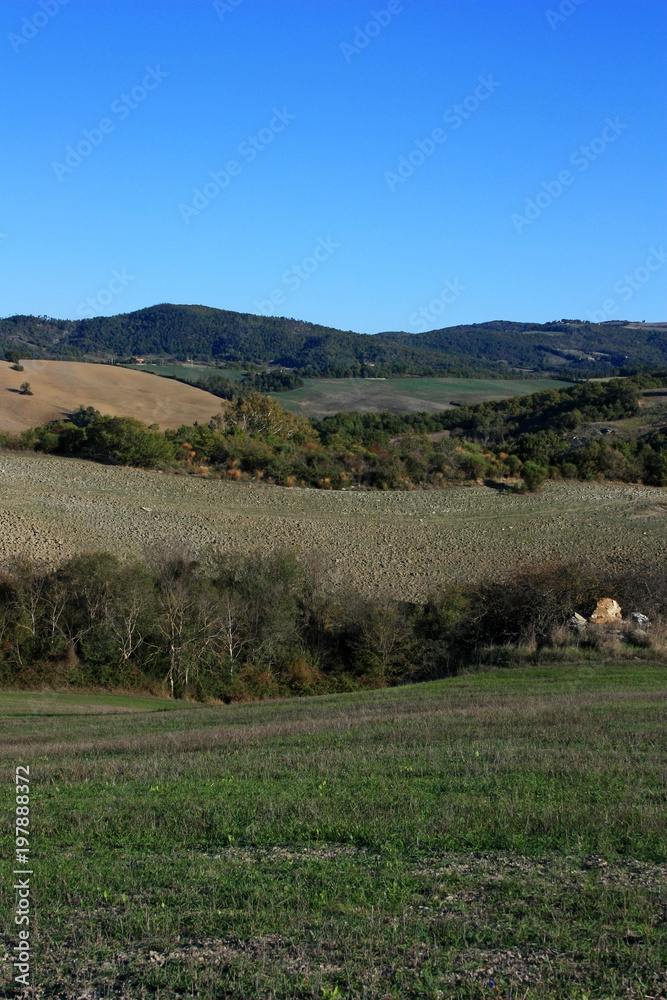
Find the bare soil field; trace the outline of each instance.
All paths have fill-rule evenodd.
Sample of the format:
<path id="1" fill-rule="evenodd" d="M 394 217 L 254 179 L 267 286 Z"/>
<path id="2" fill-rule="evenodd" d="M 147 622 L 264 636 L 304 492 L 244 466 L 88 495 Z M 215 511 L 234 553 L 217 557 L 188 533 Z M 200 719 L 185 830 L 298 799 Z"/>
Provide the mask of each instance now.
<path id="1" fill-rule="evenodd" d="M 0 363 L 0 430 L 17 433 L 28 428 L 66 417 L 80 406 L 92 405 L 103 413 L 118 416 L 130 416 L 150 424 L 157 423 L 161 429 L 178 427 L 183 424 L 207 422 L 220 409 L 220 399 L 195 387 L 171 380 L 154 378 L 144 373 L 115 366 L 62 361 L 26 360 L 21 362 L 25 371 L 17 372 L 7 363 Z M 33 391 L 33 396 L 22 396 L 18 390 L 23 381 L 28 381 Z"/>
<path id="2" fill-rule="evenodd" d="M 315 556 L 336 586 L 411 600 L 421 600 L 432 587 L 451 579 L 472 580 L 484 573 L 505 571 L 521 560 L 543 560 L 555 554 L 616 568 L 663 560 L 667 545 L 667 490 L 610 483 L 549 483 L 542 494 L 519 496 L 502 489 L 483 486 L 419 492 L 330 492 L 232 483 L 97 464 L 83 460 L 6 452 L 0 454 L 0 560 L 26 555 L 42 563 L 53 564 L 80 551 L 109 550 L 128 557 L 155 557 L 179 546 L 200 554 L 209 544 L 226 550 L 273 549 L 283 546 L 296 547 Z"/>

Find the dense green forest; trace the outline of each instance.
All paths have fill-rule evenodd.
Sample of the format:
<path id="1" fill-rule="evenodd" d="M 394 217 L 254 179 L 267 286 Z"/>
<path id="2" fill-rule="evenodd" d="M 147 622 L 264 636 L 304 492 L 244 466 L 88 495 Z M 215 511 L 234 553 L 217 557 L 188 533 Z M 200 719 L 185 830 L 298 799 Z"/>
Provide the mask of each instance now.
<path id="1" fill-rule="evenodd" d="M 506 376 L 510 371 L 530 369 L 534 372 L 592 375 L 628 374 L 641 368 L 667 364 L 667 334 L 663 329 L 651 327 L 627 329 L 623 323 L 594 324 L 572 320 L 538 324 L 497 321 L 453 327 L 416 334 L 396 332 L 371 335 L 342 331 L 293 319 L 261 316 L 197 306 L 163 304 L 128 314 L 70 321 L 30 316 L 15 316 L 0 320 L 0 350 L 19 349 L 23 357 L 40 355 L 47 358 L 108 360 L 136 355 L 155 358 L 193 359 L 208 362 L 242 362 L 278 365 L 297 370 L 303 375 L 337 377 L 418 374 L 471 376 L 480 374 Z"/>
<path id="2" fill-rule="evenodd" d="M 630 655 L 665 655 L 659 620 L 667 614 L 667 579 L 664 566 L 610 577 L 556 561 L 546 565 L 517 567 L 505 579 L 486 579 L 470 585 L 450 584 L 431 594 L 423 605 L 331 592 L 325 579 L 293 552 L 230 554 L 211 551 L 202 563 L 182 554 L 165 554 L 152 565 L 122 562 L 106 553 L 77 556 L 50 572 L 26 562 L 4 567 L 0 576 L 0 683 L 4 686 L 39 687 L 45 685 L 146 690 L 178 697 L 232 701 L 380 687 L 456 674 L 460 666 L 498 651 L 511 660 L 510 646 L 541 648 L 572 645 L 613 655 L 610 643 Z M 614 597 L 624 608 L 639 605 L 655 625 L 648 633 L 629 622 L 610 638 L 603 630 L 592 629 L 584 636 L 566 628 L 573 613 L 591 613 L 601 592 Z"/>
<path id="3" fill-rule="evenodd" d="M 512 489 L 537 490 L 547 478 L 603 479 L 667 486 L 667 428 L 605 437 L 574 434 L 582 424 L 628 418 L 638 413 L 642 389 L 667 385 L 667 371 L 629 378 L 579 384 L 560 390 L 548 390 L 507 400 L 450 409 L 437 414 L 343 413 L 317 421 L 285 411 L 276 400 L 253 391 L 222 400 L 220 410 L 208 424 L 188 426 L 163 432 L 132 418 L 105 416 L 91 407 L 77 411 L 70 418 L 14 435 L 0 433 L 0 446 L 37 450 L 150 468 L 162 468 L 209 477 L 328 489 L 400 489 L 433 488 L 485 479 L 512 481 Z"/>
<path id="4" fill-rule="evenodd" d="M 220 374 L 214 373 L 191 380 L 188 384 L 194 384 L 199 388 L 225 399 L 239 398 L 247 396 L 254 392 L 265 393 L 273 393 L 297 389 L 305 384 L 300 375 L 293 371 L 274 370 L 266 372 L 246 372 L 240 380 L 232 380 Z M 188 381 L 186 378 L 180 381 Z"/>

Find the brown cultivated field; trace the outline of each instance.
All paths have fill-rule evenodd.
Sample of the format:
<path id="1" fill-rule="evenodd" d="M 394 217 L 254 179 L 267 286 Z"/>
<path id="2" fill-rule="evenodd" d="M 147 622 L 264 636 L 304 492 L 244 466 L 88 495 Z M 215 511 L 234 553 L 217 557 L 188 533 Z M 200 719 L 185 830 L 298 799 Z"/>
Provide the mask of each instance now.
<path id="1" fill-rule="evenodd" d="M 21 362 L 25 371 L 17 372 L 7 363 L 0 363 L 0 430 L 14 433 L 54 420 L 66 417 L 80 406 L 92 405 L 103 413 L 118 416 L 130 416 L 150 424 L 157 423 L 161 429 L 178 427 L 183 424 L 207 422 L 220 409 L 220 399 L 193 386 L 114 366 L 90 364 L 79 362 L 25 360 Z M 33 391 L 33 396 L 23 396 L 17 391 L 23 381 L 28 381 Z"/>
<path id="2" fill-rule="evenodd" d="M 271 549 L 288 545 L 316 555 L 334 585 L 419 601 L 437 584 L 450 579 L 472 580 L 487 572 L 508 570 L 519 560 L 541 560 L 555 554 L 617 569 L 661 561 L 667 548 L 667 491 L 659 488 L 603 483 L 549 483 L 541 494 L 520 496 L 486 486 L 417 492 L 332 492 L 230 483 L 98 464 L 84 460 L 0 452 L 0 560 L 23 555 L 51 565 L 79 551 L 108 550 L 142 559 L 180 546 L 198 554 L 211 544 L 226 550 Z"/>

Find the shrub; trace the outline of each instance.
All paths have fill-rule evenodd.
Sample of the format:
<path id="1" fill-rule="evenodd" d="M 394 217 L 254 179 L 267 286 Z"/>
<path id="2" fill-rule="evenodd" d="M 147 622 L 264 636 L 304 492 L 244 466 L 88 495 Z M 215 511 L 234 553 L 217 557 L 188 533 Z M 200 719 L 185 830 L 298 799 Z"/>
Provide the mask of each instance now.
<path id="1" fill-rule="evenodd" d="M 549 469 L 533 461 L 529 460 L 524 463 L 521 471 L 521 475 L 525 488 L 529 492 L 537 492 L 541 487 L 549 475 Z"/>

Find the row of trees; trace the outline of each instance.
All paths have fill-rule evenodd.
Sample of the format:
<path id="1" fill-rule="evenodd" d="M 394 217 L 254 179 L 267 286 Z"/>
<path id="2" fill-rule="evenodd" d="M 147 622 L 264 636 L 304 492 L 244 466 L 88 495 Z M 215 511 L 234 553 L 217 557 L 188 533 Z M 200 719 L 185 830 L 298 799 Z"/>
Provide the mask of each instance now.
<path id="1" fill-rule="evenodd" d="M 219 411 L 207 425 L 184 426 L 163 432 L 131 418 L 104 416 L 91 407 L 77 411 L 68 421 L 60 421 L 15 435 L 0 435 L 0 445 L 80 456 L 148 468 L 178 469 L 201 475 L 327 489 L 393 489 L 434 488 L 483 479 L 522 479 L 514 488 L 536 490 L 548 478 L 603 479 L 667 486 L 667 435 L 663 430 L 621 440 L 582 439 L 572 433 L 582 420 L 611 420 L 637 413 L 642 379 L 628 379 L 542 392 L 497 403 L 454 409 L 439 414 L 345 413 L 315 422 L 288 412 L 274 399 L 253 391 L 223 400 Z M 654 382 L 667 384 L 667 376 L 656 376 Z"/>
<path id="2" fill-rule="evenodd" d="M 600 594 L 616 597 L 625 607 L 637 604 L 655 620 L 667 612 L 667 578 L 664 568 L 605 581 L 577 566 L 556 562 L 538 567 L 523 566 L 503 580 L 483 580 L 473 585 L 449 585 L 432 594 L 423 605 L 371 598 L 329 590 L 324 575 L 289 551 L 271 555 L 210 553 L 203 564 L 183 554 L 164 554 L 151 565 L 123 562 L 106 553 L 79 556 L 50 572 L 25 562 L 4 569 L 0 577 L 0 682 L 5 685 L 32 686 L 48 683 L 73 686 L 151 690 L 174 697 L 232 700 L 318 693 L 417 681 L 449 675 L 488 647 L 533 643 L 547 647 L 575 611 L 591 612 Z"/>
<path id="3" fill-rule="evenodd" d="M 254 393 L 271 393 L 289 391 L 305 385 L 303 378 L 297 372 L 277 371 L 267 371 L 257 372 L 247 371 L 240 380 L 233 380 L 219 373 L 212 373 L 190 383 L 223 399 L 232 400 L 242 399 Z"/>
<path id="4" fill-rule="evenodd" d="M 461 406 L 435 413 L 420 412 L 411 414 L 344 412 L 313 422 L 324 441 L 331 435 L 346 435 L 365 442 L 385 441 L 408 429 L 426 433 L 450 430 L 484 443 L 512 443 L 522 434 L 553 430 L 559 432 L 576 429 L 582 422 L 616 420 L 636 415 L 642 391 L 667 385 L 667 370 L 657 370 L 653 373 L 602 382 L 588 381 L 559 389 L 549 389 L 508 399 Z"/>

